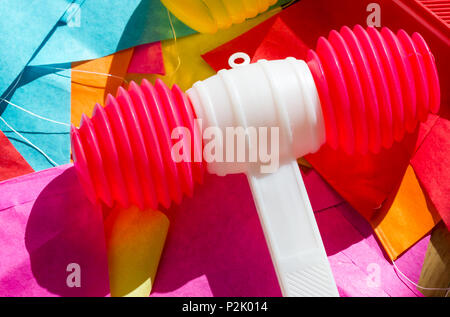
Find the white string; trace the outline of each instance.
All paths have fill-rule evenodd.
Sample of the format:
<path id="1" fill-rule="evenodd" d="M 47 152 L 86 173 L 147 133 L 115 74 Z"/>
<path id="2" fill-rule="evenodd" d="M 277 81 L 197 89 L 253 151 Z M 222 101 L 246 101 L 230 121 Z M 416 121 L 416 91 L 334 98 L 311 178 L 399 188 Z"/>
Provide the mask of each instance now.
<path id="1" fill-rule="evenodd" d="M 170 11 L 166 8 L 171 29 L 173 37 L 174 43 L 175 51 L 177 55 L 177 65 L 174 71 L 170 74 L 166 75 L 167 76 L 170 78 L 171 78 L 176 74 L 179 69 L 181 65 L 181 60 L 178 52 L 177 39 L 176 33 L 175 30 L 171 16 Z"/>
<path id="2" fill-rule="evenodd" d="M 12 127 L 4 118 L 0 116 L 0 119 L 7 127 L 40 153 L 54 166 L 58 166 L 58 164 L 52 159 L 41 149 Z M 10 105 L 42 120 L 48 121 L 53 123 L 62 125 L 66 126 L 70 126 L 69 124 L 61 122 L 46 118 L 34 113 L 19 106 L 5 99 L 0 98 L 1 101 L 5 101 Z M 19 74 L 13 86 L 6 92 L 5 97 L 8 98 L 11 93 L 16 88 L 20 81 L 25 70 L 25 67 Z M 71 69 L 72 71 L 95 74 L 99 75 L 103 75 L 120 79 L 127 83 L 125 79 L 111 74 L 103 73 L 81 70 L 75 70 Z M 52 69 L 65 71 L 70 69 L 62 68 L 53 67 L 51 66 L 41 65 L 37 67 L 41 67 L 48 68 Z M 67 7 L 64 12 L 66 12 L 72 4 L 71 2 Z"/>
<path id="3" fill-rule="evenodd" d="M 402 272 L 400 270 L 396 265 L 394 261 L 391 261 L 393 265 L 396 272 L 398 273 L 410 283 L 420 289 L 425 290 L 445 291 L 447 291 L 446 296 L 449 294 L 450 288 L 431 288 L 423 287 L 414 282 L 410 279 Z"/>
<path id="4" fill-rule="evenodd" d="M 25 67 L 19 74 L 17 79 L 15 81 L 14 85 L 7 90 L 4 96 L 6 97 L 4 98 L 8 98 L 10 95 L 15 89 L 19 83 L 22 77 L 25 70 Z"/>
<path id="5" fill-rule="evenodd" d="M 72 72 L 76 72 L 92 74 L 101 75 L 110 77 L 122 80 L 123 81 L 127 84 L 128 84 L 127 80 L 125 78 L 115 75 L 107 73 L 98 72 L 85 70 L 73 69 L 69 69 L 56 67 L 44 65 L 41 65 L 37 66 L 33 66 L 35 67 L 39 67 L 52 69 L 57 70 L 69 70 Z"/>
<path id="6" fill-rule="evenodd" d="M 44 117 L 41 116 L 28 110 L 21 107 L 5 99 L 1 98 L 0 99 L 2 101 L 4 101 L 10 105 L 33 116 L 46 121 L 66 126 L 70 126 L 70 124 L 65 123 L 54 120 Z"/>
<path id="7" fill-rule="evenodd" d="M 40 119 L 57 124 L 63 125 L 66 126 L 70 126 L 70 124 L 65 123 L 54 120 L 41 116 L 26 109 L 3 98 L 0 98 L 0 101 L 4 101 L 10 105 L 31 115 Z M 102 75 L 119 79 L 123 81 L 128 84 L 128 83 L 125 79 L 125 78 L 111 74 L 84 70 L 76 70 L 72 69 L 71 71 L 76 72 L 89 73 L 91 74 Z M 41 65 L 35 67 L 41 67 L 53 69 L 58 70 L 67 70 L 69 69 L 55 67 L 51 66 Z"/>
<path id="8" fill-rule="evenodd" d="M 12 131 L 16 134 L 28 144 L 31 146 L 44 156 L 53 166 L 59 165 L 52 159 L 40 148 L 34 144 L 28 139 L 11 126 L 5 119 L 0 116 L 1 121 Z M 35 117 L 52 123 L 61 125 L 66 126 L 70 126 L 70 124 L 54 120 L 41 116 L 22 107 L 4 98 L 0 98 L 0 101 L 3 101 L 12 106 L 30 115 Z M 71 69 L 72 72 L 77 72 L 93 74 L 98 75 L 102 75 L 119 79 L 123 81 L 128 84 L 125 78 L 111 74 L 91 71 L 83 70 L 79 70 Z M 17 86 L 24 72 L 23 69 L 15 83 L 7 93 L 5 96 L 7 98 L 10 94 Z M 57 70 L 65 71 L 70 69 L 49 66 L 45 65 L 33 66 L 52 69 Z"/>
<path id="9" fill-rule="evenodd" d="M 29 140 L 17 131 L 10 125 L 7 123 L 5 119 L 0 116 L 0 120 L 2 120 L 5 125 L 11 130 L 25 141 L 43 155 L 53 166 L 57 166 L 58 164 L 53 160 L 41 149 L 35 145 Z"/>

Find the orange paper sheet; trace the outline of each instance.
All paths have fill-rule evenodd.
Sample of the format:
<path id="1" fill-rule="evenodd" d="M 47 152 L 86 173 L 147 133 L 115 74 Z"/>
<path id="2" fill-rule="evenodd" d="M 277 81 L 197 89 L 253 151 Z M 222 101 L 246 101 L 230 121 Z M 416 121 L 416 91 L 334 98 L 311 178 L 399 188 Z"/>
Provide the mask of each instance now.
<path id="1" fill-rule="evenodd" d="M 409 165 L 397 192 L 395 190 L 384 204 L 380 211 L 376 212 L 370 222 L 374 230 L 390 258 L 394 260 L 428 233 L 440 220 L 440 216 L 433 207 L 429 205 L 411 166 Z"/>
<path id="2" fill-rule="evenodd" d="M 105 57 L 89 61 L 72 63 L 71 99 L 71 122 L 78 127 L 83 113 L 90 116 L 96 103 L 103 104 L 108 93 L 115 95 L 118 87 L 122 85 L 125 76 L 133 53 L 133 47 Z M 108 76 L 104 74 L 110 74 L 114 76 Z"/>

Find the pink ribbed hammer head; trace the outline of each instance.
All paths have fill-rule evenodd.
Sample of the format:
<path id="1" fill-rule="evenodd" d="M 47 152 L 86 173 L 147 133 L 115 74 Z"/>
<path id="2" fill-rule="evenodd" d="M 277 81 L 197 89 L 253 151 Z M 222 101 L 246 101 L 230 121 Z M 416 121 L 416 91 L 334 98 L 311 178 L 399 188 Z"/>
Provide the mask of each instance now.
<path id="1" fill-rule="evenodd" d="M 410 37 L 403 29 L 395 34 L 385 26 L 380 32 L 372 27 L 364 28 L 357 24 L 352 30 L 345 26 L 339 32 L 331 31 L 327 39 L 321 37 L 318 41 L 316 49 L 308 52 L 308 65 L 313 75 L 320 98 L 326 129 L 327 140 L 332 148 L 342 147 L 349 154 L 356 152 L 364 154 L 370 151 L 376 153 L 383 147 L 388 148 L 396 141 L 400 141 L 406 132 L 412 132 L 419 121 L 425 121 L 429 111 L 435 113 L 439 110 L 440 98 L 439 82 L 434 59 L 425 41 L 417 32 Z"/>
<path id="2" fill-rule="evenodd" d="M 109 206 L 118 203 L 125 208 L 132 204 L 142 208 L 157 208 L 159 204 L 165 207 L 170 206 L 171 201 L 180 202 L 183 194 L 191 196 L 193 192 L 194 182 L 201 182 L 203 177 L 203 162 L 175 162 L 171 156 L 172 147 L 176 140 L 172 140 L 171 133 L 177 127 L 187 128 L 193 138 L 193 143 L 200 143 L 197 147 L 186 144 L 183 148 L 192 148 L 201 150 L 201 140 L 195 132 L 194 115 L 189 99 L 176 85 L 170 90 L 161 80 L 157 80 L 154 86 L 144 79 L 140 86 L 133 82 L 129 86 L 128 91 L 120 87 L 116 97 L 108 95 L 105 108 L 96 104 L 91 118 L 83 115 L 79 129 L 72 126 L 71 131 L 73 160 L 80 180 L 91 201 L 95 202 L 100 201 Z"/>

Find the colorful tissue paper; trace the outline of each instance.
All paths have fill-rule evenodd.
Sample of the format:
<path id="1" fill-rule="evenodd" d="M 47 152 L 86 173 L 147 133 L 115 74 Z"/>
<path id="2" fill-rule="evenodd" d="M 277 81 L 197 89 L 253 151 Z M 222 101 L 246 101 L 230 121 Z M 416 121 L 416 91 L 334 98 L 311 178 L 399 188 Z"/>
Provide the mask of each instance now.
<path id="1" fill-rule="evenodd" d="M 96 103 L 103 105 L 107 95 L 110 94 L 115 95 L 118 88 L 122 85 L 131 59 L 133 55 L 133 48 L 124 50 L 108 56 L 88 61 L 72 63 L 71 92 L 71 121 L 76 127 L 80 123 L 82 114 L 91 115 L 93 109 Z"/>
<path id="2" fill-rule="evenodd" d="M 43 171 L 29 174 L 0 183 L 0 238 L 2 245 L 0 252 L 0 296 L 104 296 L 109 294 L 107 261 L 101 209 L 92 205 L 84 195 L 72 165 L 65 165 Z"/>
<path id="3" fill-rule="evenodd" d="M 183 90 L 189 89 L 196 81 L 206 79 L 215 73 L 201 57 L 202 54 L 222 44 L 247 31 L 253 27 L 266 20 L 282 9 L 276 8 L 262 14 L 257 17 L 235 25 L 225 30 L 221 30 L 215 34 L 194 34 L 187 37 L 170 40 L 162 41 L 162 48 L 164 64 L 166 75 L 162 76 L 160 75 L 128 74 L 127 80 L 133 80 L 140 82 L 142 78 L 146 78 L 153 82 L 156 78 L 160 78 L 169 86 L 176 84 Z"/>
<path id="4" fill-rule="evenodd" d="M 196 188 L 194 197 L 184 199 L 182 205 L 172 207 L 168 212 L 171 226 L 151 296 L 280 296 L 281 294 L 248 184 L 244 175 L 229 175 L 222 177 L 206 175 L 205 184 Z M 372 227 L 345 202 L 315 212 L 316 218 L 339 290 L 340 296 L 421 296 L 419 292 L 399 278 L 374 237 Z M 425 237 L 397 261 L 397 266 L 416 283 L 418 280 L 429 237 Z M 313 209 L 322 208 L 326 205 L 316 205 L 320 198 L 313 194 L 327 187 L 317 175 L 303 173 L 309 196 L 313 195 Z M 336 202 L 328 195 L 335 195 L 331 189 L 320 192 L 332 205 Z M 380 275 L 373 275 L 374 267 Z"/>
<path id="5" fill-rule="evenodd" d="M 369 221 L 377 212 L 388 197 L 393 195 L 401 182 L 412 156 L 427 136 L 438 117 L 430 114 L 428 121 L 422 124 L 417 134 L 410 135 L 399 144 L 388 150 L 383 150 L 380 154 L 363 156 L 349 156 L 341 151 L 335 151 L 325 145 L 317 154 L 310 155 L 306 158 L 332 186 L 354 207 Z M 242 48 L 244 52 L 248 53 L 253 61 L 263 58 L 270 59 L 284 58 L 290 56 L 298 58 L 305 58 L 308 47 L 314 47 L 318 37 L 327 33 L 339 20 L 339 14 L 335 14 L 329 21 L 330 25 L 317 25 L 314 18 L 318 13 L 317 4 L 310 1 L 303 1 L 288 8 L 281 13 L 248 32 L 220 47 L 204 55 L 204 59 L 216 70 L 222 69 L 227 62 L 230 55 Z M 433 221 L 420 222 L 410 216 L 408 211 L 392 213 L 397 217 L 388 217 L 383 225 L 385 229 L 383 242 L 387 250 L 397 250 L 388 254 L 394 259 L 429 231 L 437 220 L 425 204 L 415 205 L 410 214 L 420 214 L 426 219 L 433 219 Z M 399 235 L 398 230 L 388 230 L 387 219 L 399 221 L 403 218 L 406 223 L 413 223 L 421 228 L 413 234 Z M 409 181 L 407 187 L 414 192 L 420 190 L 418 181 Z M 398 238 L 403 236 L 404 241 L 398 245 Z M 308 28 L 304 27 L 306 23 L 310 24 Z M 397 201 L 405 201 L 398 197 Z M 389 242 L 392 238 L 392 247 Z M 333 160 L 328 159 L 333 156 Z"/>
<path id="6" fill-rule="evenodd" d="M 155 74 L 165 75 L 165 71 L 162 51 L 161 42 L 159 41 L 157 42 L 140 45 L 134 48 L 134 50 L 128 69 L 128 73 Z"/>
<path id="7" fill-rule="evenodd" d="M 149 1 L 133 0 L 124 2 L 119 0 L 78 0 L 74 1 L 58 0 L 31 1 L 25 0 L 7 0 L 0 3 L 0 28 L 2 32 L 0 43 L 2 49 L 0 53 L 0 96 L 5 99 L 11 96 L 18 77 L 27 65 L 47 65 L 60 64 L 97 58 L 141 44 L 157 41 L 173 37 L 173 31 L 178 38 L 195 32 L 171 16 L 172 26 L 169 19 L 169 14 L 159 1 Z M 45 165 L 30 158 L 19 149 L 33 167 L 39 169 Z M 58 164 L 65 163 L 59 159 Z"/>
<path id="8" fill-rule="evenodd" d="M 255 52 L 258 48 L 277 19 L 280 18 L 296 35 L 304 44 L 305 46 L 310 48 L 315 47 L 317 40 L 320 36 L 325 36 L 331 29 L 338 29 L 344 25 L 365 24 L 366 14 L 366 8 L 368 1 L 360 1 L 356 2 L 349 0 L 336 2 L 332 2 L 324 0 L 303 0 L 288 7 L 275 16 L 262 23 L 255 28 L 243 35 L 232 40 L 224 45 L 204 54 L 203 57 L 213 69 L 217 71 L 224 68 L 230 68 L 228 64 L 228 58 L 238 50 L 247 54 L 252 58 Z M 296 52 L 296 57 L 301 58 L 306 57 L 306 50 L 300 52 Z M 283 43 L 282 47 L 288 49 L 287 45 Z M 272 40 L 278 41 L 276 38 Z"/>
<path id="9" fill-rule="evenodd" d="M 70 137 L 69 133 L 70 113 L 70 91 L 71 87 L 70 64 L 50 65 L 43 67 L 26 67 L 18 78 L 17 84 L 14 89 L 9 91 L 3 98 L 26 110 L 22 110 L 9 104 L 5 101 L 0 101 L 0 115 L 7 124 L 0 122 L 0 128 L 33 169 L 37 171 L 70 162 Z M 13 130 L 19 133 L 34 145 L 33 147 Z M 33 114 L 27 113 L 26 111 L 32 112 Z"/>
<path id="10" fill-rule="evenodd" d="M 30 173 L 34 171 L 31 167 L 20 154 L 15 148 L 4 134 L 0 130 L 0 182 L 5 180 Z"/>
<path id="11" fill-rule="evenodd" d="M 178 38 L 194 33 L 194 31 L 182 23 L 172 15 L 172 26 L 170 21 L 168 12 L 160 1 L 136 0 L 86 0 L 82 1 L 78 0 L 74 3 L 71 15 L 61 21 L 55 30 L 43 45 L 41 49 L 31 61 L 31 65 L 41 65 L 57 63 L 63 63 L 93 59 L 108 55 L 138 45 L 173 38 L 173 31 Z"/>
<path id="12" fill-rule="evenodd" d="M 116 224 L 128 226 L 141 216 L 135 214 L 130 216 L 109 211 L 104 214 L 87 200 L 78 181 L 73 166 L 69 164 L 9 180 L 0 184 L 0 225 L 6 229 L 0 232 L 0 237 L 5 243 L 0 253 L 0 296 L 105 296 L 109 294 L 107 255 L 107 248 L 113 248 L 115 253 L 148 250 L 149 246 L 136 243 L 127 245 L 125 237 L 129 234 L 130 242 L 140 242 L 146 231 L 122 232 Z M 197 187 L 193 198 L 185 198 L 180 205 L 171 207 L 166 213 L 171 225 L 152 289 L 152 296 L 281 296 L 279 287 L 246 178 L 240 174 L 221 177 L 206 174 L 205 184 Z M 421 296 L 416 290 L 397 275 L 375 239 L 371 227 L 348 204 L 340 202 L 336 194 L 314 171 L 304 171 L 305 183 L 312 202 L 318 224 L 338 287 L 341 296 Z M 400 270 L 415 282 L 418 278 L 429 238 L 425 237 L 396 261 Z M 72 263 L 79 264 L 81 271 L 81 287 L 67 287 L 67 279 L 72 272 L 67 266 Z M 148 290 L 148 277 L 130 276 L 132 286 L 144 282 L 136 291 Z M 104 224 L 107 236 L 112 234 L 123 239 L 105 241 Z M 125 221 L 110 221 L 116 217 L 127 217 Z M 126 269 L 134 266 L 126 262 L 120 268 Z M 321 197 L 325 197 L 329 204 L 318 203 Z M 120 266 L 116 265 L 115 278 L 119 277 Z M 142 272 L 150 268 L 141 266 Z M 135 268 L 139 268 L 138 262 L 134 262 Z"/>

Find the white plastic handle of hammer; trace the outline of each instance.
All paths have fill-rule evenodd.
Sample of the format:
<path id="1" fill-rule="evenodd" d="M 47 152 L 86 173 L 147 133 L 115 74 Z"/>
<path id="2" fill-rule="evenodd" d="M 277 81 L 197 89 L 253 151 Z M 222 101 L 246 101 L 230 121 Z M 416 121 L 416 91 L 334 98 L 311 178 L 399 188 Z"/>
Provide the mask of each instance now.
<path id="1" fill-rule="evenodd" d="M 313 212 L 296 159 L 281 166 L 277 172 L 269 174 L 263 174 L 247 175 L 264 233 L 271 255 L 283 296 L 329 296 L 339 296 Z"/>

